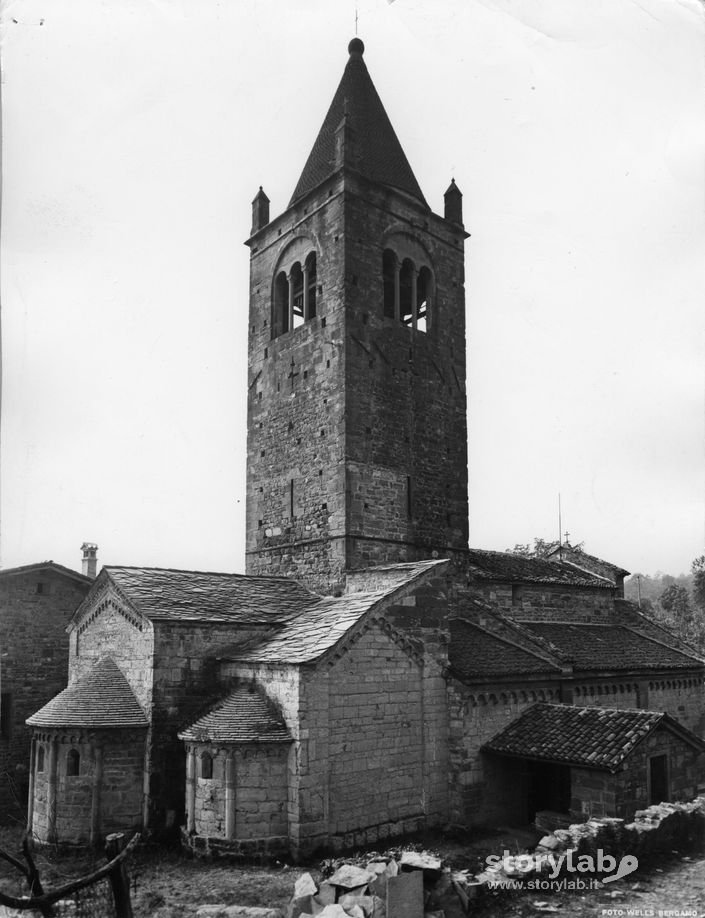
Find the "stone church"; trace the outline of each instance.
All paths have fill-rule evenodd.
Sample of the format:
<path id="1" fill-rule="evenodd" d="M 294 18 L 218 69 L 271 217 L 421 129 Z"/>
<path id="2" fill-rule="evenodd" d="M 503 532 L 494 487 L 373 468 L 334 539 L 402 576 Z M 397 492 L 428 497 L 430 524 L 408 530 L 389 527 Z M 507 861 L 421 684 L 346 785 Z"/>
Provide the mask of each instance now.
<path id="1" fill-rule="evenodd" d="M 104 567 L 69 623 L 69 686 L 27 720 L 33 731 L 28 828 L 40 842 L 95 842 L 114 830 L 177 831 L 194 851 L 294 854 L 364 845 L 431 826 L 573 821 L 601 815 L 627 816 L 653 800 L 688 798 L 703 784 L 705 663 L 623 598 L 624 570 L 565 544 L 544 559 L 468 548 L 465 302 L 462 194 L 451 179 L 441 216 L 430 210 L 369 75 L 362 40 L 350 41 L 348 63 L 287 208 L 273 220 L 262 187 L 254 198 L 250 250 L 246 575 L 132 567 Z"/>

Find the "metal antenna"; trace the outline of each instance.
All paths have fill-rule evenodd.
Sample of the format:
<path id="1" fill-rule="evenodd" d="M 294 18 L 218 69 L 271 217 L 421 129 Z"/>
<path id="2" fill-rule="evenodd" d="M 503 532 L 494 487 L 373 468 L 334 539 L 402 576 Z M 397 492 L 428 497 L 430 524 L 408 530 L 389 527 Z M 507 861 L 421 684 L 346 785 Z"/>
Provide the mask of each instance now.
<path id="1" fill-rule="evenodd" d="M 563 561 L 562 560 L 562 528 L 561 505 L 561 495 L 559 491 L 558 496 L 558 519 L 559 551 L 559 560 Z"/>
<path id="2" fill-rule="evenodd" d="M 356 1 L 355 8 L 355 34 L 357 38 L 358 32 L 358 5 Z"/>

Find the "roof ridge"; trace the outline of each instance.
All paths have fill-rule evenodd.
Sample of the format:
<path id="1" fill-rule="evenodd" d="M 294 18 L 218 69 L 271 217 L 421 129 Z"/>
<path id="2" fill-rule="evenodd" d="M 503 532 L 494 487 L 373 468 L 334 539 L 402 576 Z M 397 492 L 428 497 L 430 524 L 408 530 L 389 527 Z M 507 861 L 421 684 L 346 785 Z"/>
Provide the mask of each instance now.
<path id="1" fill-rule="evenodd" d="M 65 574 L 88 584 L 92 583 L 94 579 L 80 572 L 52 560 L 47 560 L 39 562 L 5 568 L 0 568 L 0 577 L 7 574 L 14 575 L 50 567 L 58 573 Z"/>
<path id="2" fill-rule="evenodd" d="M 303 583 L 288 577 L 271 575 L 257 575 L 243 574 L 236 572 L 217 571 L 183 568 L 175 568 L 152 566 L 111 564 L 102 566 L 102 570 L 110 570 L 157 571 L 167 573 L 202 574 L 210 576 L 235 577 L 247 580 L 274 581 L 292 583 L 314 595 L 318 595 L 309 590 Z"/>
<path id="3" fill-rule="evenodd" d="M 530 642 L 539 644 L 540 648 L 548 655 L 555 657 L 559 662 L 552 660 L 547 660 L 539 654 L 535 648 L 523 645 L 508 638 L 501 634 L 496 633 L 486 628 L 479 624 L 461 616 L 454 616 L 449 621 L 458 620 L 471 625 L 490 637 L 495 638 L 517 649 L 530 654 L 543 662 L 549 663 L 560 671 L 562 669 L 561 664 L 565 659 L 560 653 L 556 653 L 542 646 L 545 643 L 550 643 L 532 634 L 526 634 L 525 630 L 517 628 L 517 623 L 509 619 L 501 618 L 502 622 L 509 625 L 514 630 L 519 631 L 522 637 L 526 637 Z"/>

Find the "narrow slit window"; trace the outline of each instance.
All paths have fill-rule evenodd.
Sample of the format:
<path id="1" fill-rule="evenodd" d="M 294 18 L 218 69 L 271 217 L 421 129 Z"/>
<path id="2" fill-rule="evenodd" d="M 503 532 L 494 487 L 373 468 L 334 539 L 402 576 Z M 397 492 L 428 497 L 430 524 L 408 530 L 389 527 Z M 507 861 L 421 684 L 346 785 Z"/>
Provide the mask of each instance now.
<path id="1" fill-rule="evenodd" d="M 213 758 L 208 752 L 204 752 L 201 757 L 200 763 L 201 767 L 201 778 L 206 779 L 212 779 L 213 775 Z"/>
<path id="2" fill-rule="evenodd" d="M 37 773 L 43 773 L 45 768 L 45 751 L 43 745 L 39 745 L 37 751 L 37 762 L 36 769 Z"/>

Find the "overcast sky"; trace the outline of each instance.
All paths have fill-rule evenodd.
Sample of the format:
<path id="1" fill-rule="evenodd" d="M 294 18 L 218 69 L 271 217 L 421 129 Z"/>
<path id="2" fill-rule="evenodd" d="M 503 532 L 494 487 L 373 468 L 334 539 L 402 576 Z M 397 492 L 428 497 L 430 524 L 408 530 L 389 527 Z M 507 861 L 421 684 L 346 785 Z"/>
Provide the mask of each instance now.
<path id="1" fill-rule="evenodd" d="M 81 541 L 96 541 L 102 563 L 244 570 L 246 340 L 250 203 L 262 183 L 276 215 L 285 208 L 345 66 L 355 18 L 355 0 L 6 0 L 2 4 L 3 183 L 2 244 L 3 400 L 1 565 L 6 567 L 48 559 L 79 568 Z M 366 44 L 365 61 L 430 206 L 442 213 L 442 194 L 453 175 L 465 197 L 469 363 L 470 544 L 495 550 L 557 534 L 558 492 L 570 540 L 633 571 L 680 573 L 705 549 L 705 18 L 697 0 L 359 0 L 359 34 Z"/>

